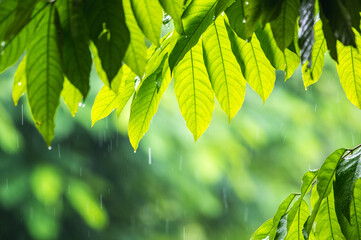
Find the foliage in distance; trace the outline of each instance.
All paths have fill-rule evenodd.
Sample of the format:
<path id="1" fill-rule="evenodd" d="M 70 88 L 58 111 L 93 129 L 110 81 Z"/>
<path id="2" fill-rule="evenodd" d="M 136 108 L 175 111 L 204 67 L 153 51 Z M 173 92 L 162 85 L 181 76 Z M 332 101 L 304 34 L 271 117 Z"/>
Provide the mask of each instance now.
<path id="1" fill-rule="evenodd" d="M 20 1 L 4 0 L 0 2 L 0 72 L 22 59 L 14 78 L 13 97 L 15 106 L 21 96 L 26 93 L 35 124 L 49 146 L 54 136 L 54 118 L 61 96 L 68 106 L 71 113 L 75 117 L 79 103 L 86 98 L 89 88 L 89 76 L 93 62 L 104 87 L 99 92 L 93 105 L 91 117 L 93 123 L 107 116 L 114 110 L 119 114 L 130 99 L 131 105 L 128 133 L 132 147 L 136 150 L 141 139 L 148 130 L 164 92 L 173 79 L 178 104 L 187 126 L 196 141 L 207 128 L 210 122 L 216 99 L 230 121 L 242 107 L 247 83 L 256 91 L 264 102 L 272 92 L 275 82 L 275 70 L 284 70 L 286 81 L 301 63 L 305 88 L 318 81 L 324 64 L 324 56 L 328 50 L 332 58 L 336 61 L 341 83 L 348 98 L 355 105 L 361 109 L 361 53 L 360 18 L 361 2 L 357 0 L 337 1 L 315 0 L 187 0 L 183 1 L 173 0 L 24 0 Z M 162 25 L 168 25 L 171 20 L 175 28 L 161 38 Z"/>
<path id="2" fill-rule="evenodd" d="M 280 239 L 307 239 L 361 239 L 361 174 L 360 170 L 361 162 L 361 147 L 360 145 L 355 148 L 347 150 L 343 148 L 337 150 L 328 156 L 319 170 L 310 170 L 302 178 L 301 194 L 292 193 L 282 202 L 273 218 L 265 222 L 252 236 L 250 240 L 256 240 L 267 239 L 271 240 Z M 311 190 L 310 205 L 304 199 Z"/>

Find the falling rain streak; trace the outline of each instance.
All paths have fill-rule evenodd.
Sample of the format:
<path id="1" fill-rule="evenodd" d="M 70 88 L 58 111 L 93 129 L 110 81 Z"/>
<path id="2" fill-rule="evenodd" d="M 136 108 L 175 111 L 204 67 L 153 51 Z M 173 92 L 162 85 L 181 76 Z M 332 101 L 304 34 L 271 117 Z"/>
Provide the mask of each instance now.
<path id="1" fill-rule="evenodd" d="M 148 162 L 150 166 L 151 164 L 151 149 L 149 146 L 148 151 L 149 157 Z"/>

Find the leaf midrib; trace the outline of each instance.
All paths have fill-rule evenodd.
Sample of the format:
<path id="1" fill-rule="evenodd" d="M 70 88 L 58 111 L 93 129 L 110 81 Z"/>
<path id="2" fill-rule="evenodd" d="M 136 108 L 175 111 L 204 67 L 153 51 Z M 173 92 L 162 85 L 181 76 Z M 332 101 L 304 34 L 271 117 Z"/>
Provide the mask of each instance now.
<path id="1" fill-rule="evenodd" d="M 217 41 L 220 53 L 223 70 L 223 73 L 225 81 L 227 94 L 226 93 L 227 98 L 227 102 L 228 114 L 229 121 L 230 121 L 231 115 L 230 105 L 229 92 L 228 82 L 226 73 L 226 69 L 225 67 L 223 54 L 221 45 L 217 28 L 216 23 L 214 23 L 215 32 L 216 32 Z"/>

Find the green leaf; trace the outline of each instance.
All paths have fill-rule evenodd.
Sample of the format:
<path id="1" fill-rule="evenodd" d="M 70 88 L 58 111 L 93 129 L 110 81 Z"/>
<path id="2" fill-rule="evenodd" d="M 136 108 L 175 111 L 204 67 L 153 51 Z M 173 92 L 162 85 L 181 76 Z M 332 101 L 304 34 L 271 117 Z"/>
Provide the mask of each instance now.
<path id="1" fill-rule="evenodd" d="M 298 10 L 300 5 L 299 0 L 284 0 L 281 7 L 281 11 L 277 18 L 270 22 L 271 27 L 274 37 L 279 48 L 283 51 L 292 43 L 293 39 L 294 30 L 296 22 L 298 15 Z"/>
<path id="2" fill-rule="evenodd" d="M 157 111 L 161 98 L 164 92 L 168 86 L 171 80 L 170 74 L 167 65 L 164 65 L 168 55 L 165 55 L 162 62 L 157 71 L 145 78 L 134 96 L 131 106 L 130 116 L 128 128 L 128 133 L 131 144 L 136 152 L 139 142 L 144 135 L 148 131 L 150 124 L 151 120 Z M 167 74 L 164 74 L 165 78 L 162 79 L 162 71 L 167 71 Z M 159 88 L 158 81 L 163 81 Z"/>
<path id="3" fill-rule="evenodd" d="M 138 26 L 135 18 L 132 11 L 130 0 L 123 0 L 124 10 L 125 17 L 126 23 L 130 32 L 130 43 L 127 50 L 124 58 L 124 62 L 139 76 L 142 77 L 144 73 L 146 65 L 147 55 L 146 57 L 147 47 L 145 41 L 145 37 L 142 32 Z"/>
<path id="4" fill-rule="evenodd" d="M 222 16 L 219 16 L 215 21 L 202 36 L 203 50 L 204 60 L 207 71 L 212 84 L 213 89 L 220 104 L 224 112 L 227 114 L 229 121 L 233 118 L 241 107 L 245 96 L 246 82 L 242 75 L 241 70 L 233 54 L 227 33 L 224 20 Z"/>
<path id="5" fill-rule="evenodd" d="M 306 225 L 305 225 L 307 233 L 309 234 L 319 210 L 322 202 L 330 193 L 332 189 L 334 178 L 336 171 L 337 166 L 341 160 L 344 153 L 346 149 L 342 148 L 335 151 L 329 155 L 320 168 L 319 173 L 317 179 L 317 193 L 318 199 L 315 203 L 310 217 L 307 221 Z"/>
<path id="6" fill-rule="evenodd" d="M 37 9 L 33 13 L 33 9 L 34 11 L 36 4 L 40 1 L 28 0 L 23 0 L 21 1 L 15 1 L 17 2 L 17 6 L 12 20 L 7 27 L 7 29 L 5 35 L 5 39 L 9 39 L 18 34 L 31 20 L 32 16 L 41 13 L 41 12 L 46 6 L 47 5 L 41 3 L 42 7 Z"/>
<path id="7" fill-rule="evenodd" d="M 202 40 L 200 40 L 198 44 L 193 47 L 184 57 L 179 63 L 175 69 L 174 74 L 174 87 L 180 110 L 186 122 L 188 129 L 192 132 L 195 142 L 200 137 L 207 128 L 211 120 L 214 107 L 214 94 L 211 83 L 208 77 L 207 71 L 204 65 L 202 51 Z"/>
<path id="8" fill-rule="evenodd" d="M 293 75 L 294 71 L 298 68 L 300 62 L 300 58 L 293 52 L 288 49 L 285 49 L 284 54 L 279 48 L 275 40 L 271 29 L 270 24 L 267 23 L 264 28 L 257 28 L 256 35 L 260 43 L 262 49 L 267 58 L 275 69 L 282 70 L 286 72 L 285 80 L 289 79 Z"/>
<path id="9" fill-rule="evenodd" d="M 282 216 L 279 222 L 274 240 L 282 240 L 286 238 L 288 229 L 287 228 L 287 214 L 286 214 Z"/>
<path id="10" fill-rule="evenodd" d="M 268 236 L 270 231 L 273 226 L 273 219 L 269 219 L 259 227 L 256 231 L 252 236 L 250 240 L 262 240 L 267 239 Z"/>
<path id="11" fill-rule="evenodd" d="M 169 57 L 169 66 L 172 73 L 174 68 L 183 58 L 190 49 L 197 44 L 200 37 L 203 33 L 218 15 L 216 15 L 216 9 L 217 7 L 217 12 L 221 13 L 228 5 L 231 0 L 211 0 L 207 1 L 201 0 L 193 0 L 188 6 L 184 12 L 182 16 L 182 20 L 184 28 L 184 32 L 179 38 Z"/>
<path id="12" fill-rule="evenodd" d="M 12 95 L 15 107 L 16 107 L 21 96 L 25 94 L 26 90 L 27 81 L 26 80 L 26 55 L 22 60 L 17 69 L 14 76 L 13 88 Z"/>
<path id="13" fill-rule="evenodd" d="M 44 15 L 39 13 L 38 15 L 34 16 L 30 22 L 23 28 L 21 30 L 18 34 L 13 36 L 7 40 L 2 42 L 0 48 L 0 73 L 7 69 L 10 66 L 16 63 L 17 61 L 24 52 L 29 43 L 33 38 L 33 34 L 35 31 L 38 23 Z M 40 9 L 44 5 L 39 6 Z M 38 8 L 37 6 L 36 10 L 37 12 Z"/>
<path id="14" fill-rule="evenodd" d="M 162 18 L 163 14 L 162 13 L 162 8 L 158 1 L 154 0 L 130 0 L 133 12 L 139 26 L 142 30 L 144 34 L 148 39 L 151 42 L 156 45 L 160 44 L 159 43 L 159 39 L 161 34 Z"/>
<path id="15" fill-rule="evenodd" d="M 260 6 L 260 2 L 258 1 L 235 0 L 233 4 L 228 8 L 225 11 L 229 20 L 229 23 L 231 27 L 239 37 L 245 40 L 251 38 L 253 33 L 257 28 L 259 24 L 260 10 L 259 12 Z"/>
<path id="16" fill-rule="evenodd" d="M 354 152 L 343 158 L 343 159 L 338 165 L 336 171 L 336 179 L 334 183 L 334 189 L 335 203 L 337 216 L 344 215 L 350 222 L 350 204 L 351 204 L 354 185 L 357 179 L 361 177 L 361 158 L 360 160 L 361 154 L 361 149 L 359 148 Z"/>
<path id="17" fill-rule="evenodd" d="M 310 191 L 313 184 L 318 174 L 318 171 L 316 170 L 308 170 L 310 171 L 306 172 L 302 178 L 301 194 L 300 198 L 302 198 Z"/>
<path id="18" fill-rule="evenodd" d="M 337 51 L 339 59 L 339 64 L 337 64 L 337 69 L 339 76 L 341 84 L 345 92 L 348 99 L 355 105 L 359 108 L 361 108 L 361 55 L 357 49 L 350 46 L 345 46 L 338 42 L 337 45 Z M 356 31 L 356 41 L 359 48 L 361 47 L 361 37 Z"/>
<path id="19" fill-rule="evenodd" d="M 358 239 L 361 239 L 361 180 L 359 177 L 355 182 L 354 184 L 353 197 L 351 206 L 350 211 L 351 220 L 351 224 L 354 228 L 354 235 L 356 235 Z"/>
<path id="20" fill-rule="evenodd" d="M 319 0 L 319 4 L 321 13 L 322 13 L 321 18 L 324 24 L 327 21 L 334 37 L 346 46 L 350 45 L 356 47 L 355 39 L 355 35 L 352 29 L 351 16 L 347 9 L 344 5 L 343 1 L 337 1 Z M 357 4 L 354 5 L 353 7 L 357 7 Z M 325 34 L 325 35 L 327 39 L 327 34 Z"/>
<path id="21" fill-rule="evenodd" d="M 82 93 L 66 78 L 64 80 L 64 84 L 63 89 L 61 93 L 62 98 L 63 96 L 64 101 L 73 117 L 75 117 L 76 114 L 78 110 L 79 104 L 81 104 L 83 97 Z"/>
<path id="22" fill-rule="evenodd" d="M 242 70 L 243 74 L 245 78 L 249 84 L 260 96 L 264 103 L 272 91 L 274 86 L 276 76 L 275 74 L 275 70 L 265 55 L 255 34 L 252 36 L 252 40 L 249 43 L 237 37 L 229 26 L 226 25 L 228 33 L 231 43 L 232 50 Z"/>
<path id="23" fill-rule="evenodd" d="M 279 236 L 279 234 L 284 235 L 276 232 L 279 232 L 280 225 L 281 223 L 280 222 L 284 216 L 286 216 L 289 209 L 291 205 L 295 198 L 298 194 L 291 193 L 280 205 L 276 213 L 273 218 L 273 225 L 270 231 L 269 236 L 270 239 L 274 239 L 278 233 Z M 287 229 L 286 227 L 286 231 L 287 233 Z"/>
<path id="24" fill-rule="evenodd" d="M 91 55 L 89 48 L 88 30 L 86 26 L 86 22 L 83 13 L 82 4 L 77 1 L 71 0 L 65 0 L 61 1 L 56 1 L 63 35 L 62 42 L 63 46 L 62 51 L 62 64 L 64 72 L 68 79 L 82 94 L 85 98 L 89 90 L 89 80 L 92 62 Z"/>
<path id="25" fill-rule="evenodd" d="M 325 198 L 323 199 L 317 215 L 316 217 L 315 232 L 316 239 L 322 240 L 326 240 L 330 239 L 337 240 L 345 239 L 341 231 L 341 229 L 336 216 L 333 192 L 331 191 L 329 195 Z M 318 191 L 313 191 L 313 195 L 314 193 L 316 198 L 318 194 Z"/>
<path id="26" fill-rule="evenodd" d="M 33 117 L 35 121 L 36 125 L 49 147 L 54 136 L 54 116 L 59 103 L 59 99 L 64 80 L 61 65 L 61 61 L 57 43 L 56 28 L 54 23 L 55 15 L 55 9 L 53 3 L 43 10 L 44 16 L 39 23 L 35 34 L 28 49 L 26 64 L 27 86 L 28 98 Z"/>
<path id="27" fill-rule="evenodd" d="M 307 60 L 308 62 L 308 68 L 311 68 L 312 62 L 312 49 L 314 41 L 314 33 L 313 29 L 314 23 L 314 8 L 315 0 L 301 0 L 301 2 L 299 12 L 300 17 L 299 19 L 298 42 L 299 47 L 300 49 L 301 63 L 304 64 Z"/>
<path id="28" fill-rule="evenodd" d="M 166 12 L 173 18 L 173 22 L 176 30 L 178 33 L 182 33 L 183 31 L 183 27 L 182 23 L 181 18 L 183 11 L 183 1 L 177 0 L 159 0 L 160 3 Z"/>
<path id="29" fill-rule="evenodd" d="M 109 83 L 111 82 L 118 72 L 122 64 L 122 61 L 124 57 L 130 41 L 129 31 L 126 25 L 123 9 L 123 5 L 121 0 L 109 0 L 105 1 L 101 0 L 88 0 L 84 1 L 85 7 L 85 12 L 87 15 L 88 24 L 90 32 L 90 36 L 96 46 L 102 67 L 106 73 Z"/>
<path id="30" fill-rule="evenodd" d="M 104 85 L 97 95 L 91 111 L 92 126 L 98 121 L 106 117 L 115 109 L 121 111 L 129 100 L 135 90 L 135 78 L 136 76 L 127 65 L 123 65 L 117 76 L 113 79 L 113 85 L 116 89 L 115 91 Z M 114 86 L 117 85 L 117 87 Z"/>
<path id="31" fill-rule="evenodd" d="M 156 71 L 162 63 L 164 59 L 165 55 L 169 54 L 170 52 L 173 48 L 176 42 L 177 34 L 177 33 L 173 31 L 166 35 L 161 39 L 160 44 L 161 45 L 157 46 L 152 45 L 148 50 L 148 59 L 145 72 L 145 76 L 143 79 L 152 74 Z"/>
<path id="32" fill-rule="evenodd" d="M 309 86 L 313 84 L 318 81 L 321 75 L 324 62 L 325 54 L 327 50 L 326 40 L 325 39 L 322 28 L 322 23 L 320 20 L 315 23 L 314 30 L 314 44 L 312 48 L 312 61 L 311 59 L 312 64 L 311 68 L 308 68 L 305 63 L 302 67 L 302 76 L 305 88 L 306 90 L 308 86 Z"/>
<path id="33" fill-rule="evenodd" d="M 4 0 L 0 2 L 0 41 L 2 41 L 5 39 L 5 35 L 7 31 L 8 27 L 13 20 L 15 16 L 16 9 L 18 5 L 18 2 L 13 0 Z"/>
<path id="34" fill-rule="evenodd" d="M 303 233 L 302 232 L 303 226 L 307 219 L 310 213 L 309 207 L 308 206 L 306 202 L 301 197 L 294 205 L 294 207 L 290 210 L 289 217 L 290 215 L 294 216 L 291 221 L 288 221 L 288 225 L 290 224 L 287 235 L 286 240 L 291 239 L 289 240 L 300 239 L 304 239 Z"/>

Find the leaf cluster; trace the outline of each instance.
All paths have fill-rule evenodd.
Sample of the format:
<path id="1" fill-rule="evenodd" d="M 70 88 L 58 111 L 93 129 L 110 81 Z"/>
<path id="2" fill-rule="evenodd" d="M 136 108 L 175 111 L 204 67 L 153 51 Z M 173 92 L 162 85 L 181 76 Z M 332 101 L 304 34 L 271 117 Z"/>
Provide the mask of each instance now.
<path id="1" fill-rule="evenodd" d="M 361 54 L 360 18 L 361 2 L 354 0 L 339 1 L 311 0 L 184 0 L 86 0 L 25 0 L 21 1 L 3 0 L 0 4 L 0 72 L 22 59 L 14 78 L 13 95 L 15 106 L 21 96 L 26 93 L 36 127 L 49 146 L 54 136 L 54 118 L 61 96 L 68 106 L 71 113 L 75 117 L 79 104 L 88 95 L 90 71 L 93 63 L 104 86 L 99 92 L 93 105 L 91 117 L 93 123 L 107 116 L 116 109 L 119 116 L 127 102 L 131 100 L 131 106 L 128 133 L 132 146 L 136 150 L 141 139 L 148 130 L 151 120 L 157 111 L 161 99 L 170 82 L 174 79 L 174 87 L 180 110 L 196 141 L 207 128 L 211 120 L 216 99 L 230 121 L 242 107 L 247 83 L 265 101 L 270 95 L 275 84 L 276 70 L 284 71 L 286 80 L 290 78 L 301 62 L 305 88 L 318 81 L 322 71 L 325 53 L 329 50 L 331 57 L 336 61 L 341 83 L 351 102 L 361 109 Z M 165 26 L 171 21 L 175 27 L 169 31 Z M 169 32 L 161 38 L 162 29 Z"/>
<path id="2" fill-rule="evenodd" d="M 273 218 L 265 222 L 252 236 L 250 240 L 265 239 L 339 239 L 361 239 L 361 217 L 361 176 L 360 172 L 361 160 L 361 147 L 357 146 L 356 148 L 348 150 L 344 149 L 338 149 L 328 156 L 319 170 L 310 170 L 303 176 L 302 180 L 301 193 L 297 194 L 292 193 L 282 202 Z M 310 205 L 304 199 L 311 190 Z"/>

